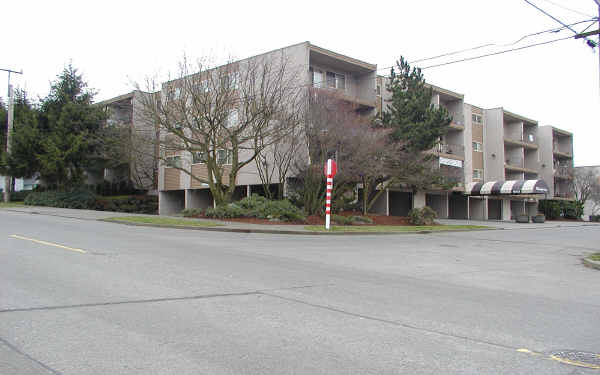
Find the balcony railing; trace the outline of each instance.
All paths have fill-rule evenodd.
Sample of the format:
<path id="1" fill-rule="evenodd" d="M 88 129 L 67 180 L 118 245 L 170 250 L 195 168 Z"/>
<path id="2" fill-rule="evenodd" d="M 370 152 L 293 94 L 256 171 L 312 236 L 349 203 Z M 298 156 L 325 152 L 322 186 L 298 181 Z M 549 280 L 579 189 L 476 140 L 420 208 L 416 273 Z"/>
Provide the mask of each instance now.
<path id="1" fill-rule="evenodd" d="M 505 163 L 508 166 L 516 167 L 520 168 L 524 168 L 523 159 L 524 158 L 518 157 L 508 157 L 510 158 L 506 158 Z"/>
<path id="2" fill-rule="evenodd" d="M 561 150 L 561 149 L 558 144 L 553 144 L 553 152 L 555 153 L 564 154 L 562 155 L 572 156 L 571 150 L 565 150 L 567 151 Z"/>
<path id="3" fill-rule="evenodd" d="M 458 156 L 464 157 L 464 146 L 455 144 L 441 143 L 439 143 L 434 147 L 432 151 L 437 154 L 457 155 Z"/>
<path id="4" fill-rule="evenodd" d="M 554 175 L 558 177 L 565 178 L 572 178 L 573 176 L 573 168 L 572 168 L 568 166 L 556 166 L 554 171 Z"/>

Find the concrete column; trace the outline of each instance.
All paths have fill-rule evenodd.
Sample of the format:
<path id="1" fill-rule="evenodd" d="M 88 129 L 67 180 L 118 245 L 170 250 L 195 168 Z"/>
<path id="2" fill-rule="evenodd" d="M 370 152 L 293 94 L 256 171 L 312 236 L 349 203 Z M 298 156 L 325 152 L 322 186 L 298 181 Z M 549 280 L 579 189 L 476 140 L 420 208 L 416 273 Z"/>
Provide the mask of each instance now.
<path id="1" fill-rule="evenodd" d="M 426 193 L 423 191 L 419 191 L 413 194 L 413 208 L 421 208 L 426 206 Z"/>
<path id="2" fill-rule="evenodd" d="M 445 197 L 446 204 L 445 205 L 446 218 L 449 218 L 449 194 L 450 193 L 446 192 Z M 468 218 L 468 213 L 469 205 L 468 198 L 467 200 L 467 216 Z"/>
<path id="3" fill-rule="evenodd" d="M 511 213 L 510 200 L 508 199 L 502 199 L 502 220 L 509 221 L 510 221 Z"/>
<path id="4" fill-rule="evenodd" d="M 251 196 L 251 190 L 250 185 L 246 185 L 246 196 L 249 197 Z"/>
<path id="5" fill-rule="evenodd" d="M 159 194 L 159 215 L 172 215 L 180 212 L 184 209 L 185 205 L 185 197 L 178 191 L 160 191 Z"/>
<path id="6" fill-rule="evenodd" d="M 386 203 L 386 216 L 389 216 L 389 189 L 386 189 L 385 197 Z"/>

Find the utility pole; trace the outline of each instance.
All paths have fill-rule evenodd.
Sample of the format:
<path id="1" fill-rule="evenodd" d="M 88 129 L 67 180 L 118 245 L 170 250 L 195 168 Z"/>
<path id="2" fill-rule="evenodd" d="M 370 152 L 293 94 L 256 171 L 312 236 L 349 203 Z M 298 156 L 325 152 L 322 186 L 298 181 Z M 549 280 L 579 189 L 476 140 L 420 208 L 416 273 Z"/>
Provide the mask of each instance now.
<path id="1" fill-rule="evenodd" d="M 0 68 L 0 70 L 8 72 L 8 119 L 7 123 L 6 144 L 6 151 L 9 155 L 11 150 L 11 145 L 10 141 L 11 135 L 13 128 L 14 110 L 13 95 L 13 88 L 10 82 L 11 73 L 23 74 L 22 70 L 20 71 L 15 71 L 8 69 L 4 69 Z M 5 176 L 4 191 L 4 202 L 10 202 L 10 194 L 12 186 L 12 176 Z"/>

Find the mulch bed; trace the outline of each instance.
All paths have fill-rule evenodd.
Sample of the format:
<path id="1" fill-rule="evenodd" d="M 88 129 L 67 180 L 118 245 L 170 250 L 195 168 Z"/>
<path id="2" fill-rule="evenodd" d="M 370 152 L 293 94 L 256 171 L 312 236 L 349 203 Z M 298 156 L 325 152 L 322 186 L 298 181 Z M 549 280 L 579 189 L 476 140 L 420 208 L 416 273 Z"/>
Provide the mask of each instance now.
<path id="1" fill-rule="evenodd" d="M 207 217 L 203 215 L 194 217 L 199 218 L 208 219 L 216 221 L 235 222 L 255 224 L 276 225 L 325 225 L 325 217 L 323 216 L 314 215 L 308 216 L 306 222 L 296 222 L 276 221 L 272 221 L 268 219 L 248 218 L 239 218 L 219 219 Z M 373 224 L 356 224 L 359 225 L 371 226 L 378 225 L 393 225 L 404 226 L 411 225 L 409 222 L 407 217 L 389 216 L 369 214 L 371 215 L 366 215 L 373 220 Z M 362 216 L 360 212 L 352 211 L 345 211 L 336 214 L 343 216 Z"/>

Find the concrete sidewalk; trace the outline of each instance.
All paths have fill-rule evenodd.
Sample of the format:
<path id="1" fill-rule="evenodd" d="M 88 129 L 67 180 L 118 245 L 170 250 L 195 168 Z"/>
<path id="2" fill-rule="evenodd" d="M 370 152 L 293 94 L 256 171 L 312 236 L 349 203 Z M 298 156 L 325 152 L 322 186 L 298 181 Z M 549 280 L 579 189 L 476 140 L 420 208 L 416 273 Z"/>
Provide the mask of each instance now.
<path id="1" fill-rule="evenodd" d="M 42 215 L 93 221 L 106 219 L 115 217 L 134 216 L 154 216 L 150 215 L 106 211 L 84 210 L 36 206 L 20 206 L 14 207 L 0 208 L 0 210 L 30 214 L 37 214 Z M 264 233 L 299 234 L 322 234 L 326 232 L 314 232 L 306 230 L 304 225 L 268 224 L 256 224 L 224 221 L 208 219 L 188 219 L 181 217 L 175 218 L 192 221 L 207 221 L 219 223 L 219 227 L 199 227 L 194 229 L 248 232 Z M 592 226 L 600 224 L 596 223 L 582 222 L 558 221 L 548 221 L 542 224 L 530 223 L 518 223 L 506 221 L 458 220 L 452 219 L 441 219 L 437 220 L 440 224 L 451 225 L 474 225 L 487 226 L 496 229 L 512 230 L 519 229 L 541 229 L 567 227 Z M 348 232 L 335 232 L 335 234 L 348 234 Z M 176 216 L 168 216 L 173 218 Z M 398 234 L 402 232 L 394 232 Z"/>

